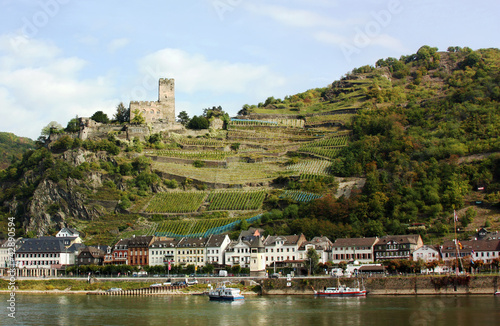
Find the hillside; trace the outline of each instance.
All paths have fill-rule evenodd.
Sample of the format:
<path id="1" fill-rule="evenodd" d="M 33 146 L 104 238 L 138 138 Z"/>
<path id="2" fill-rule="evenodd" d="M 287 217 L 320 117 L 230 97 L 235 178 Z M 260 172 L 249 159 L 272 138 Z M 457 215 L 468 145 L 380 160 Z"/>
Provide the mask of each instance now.
<path id="1" fill-rule="evenodd" d="M 18 137 L 11 133 L 0 132 L 0 169 L 6 169 L 13 159 L 20 159 L 23 153 L 28 150 L 34 148 L 35 144 L 31 139 L 22 137 Z"/>
<path id="2" fill-rule="evenodd" d="M 416 54 L 378 60 L 375 65 L 357 68 L 329 86 L 278 99 L 271 97 L 256 105 L 244 105 L 237 118 L 226 121 L 224 129 L 170 131 L 153 134 L 144 140 L 125 141 L 112 132 L 99 139 L 81 141 L 64 134 L 55 134 L 45 146 L 25 153 L 22 159 L 0 173 L 0 200 L 4 225 L 7 216 L 15 215 L 19 234 L 51 234 L 65 224 L 84 232 L 87 243 L 111 243 L 114 239 L 135 234 L 153 234 L 175 236 L 200 236 L 243 229 L 251 224 L 264 228 L 266 232 L 286 234 L 303 233 L 308 237 L 322 234 L 332 238 L 420 232 L 426 240 L 438 241 L 450 233 L 454 208 L 459 213 L 461 237 L 466 237 L 479 226 L 499 227 L 500 173 L 500 87 L 500 51 L 496 49 L 471 50 L 454 47 L 445 52 L 424 45 Z"/>

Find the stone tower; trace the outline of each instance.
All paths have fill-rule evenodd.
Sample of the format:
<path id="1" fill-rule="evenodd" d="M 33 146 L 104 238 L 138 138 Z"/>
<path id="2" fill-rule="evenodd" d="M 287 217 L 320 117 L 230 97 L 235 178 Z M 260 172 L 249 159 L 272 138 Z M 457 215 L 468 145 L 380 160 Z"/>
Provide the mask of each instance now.
<path id="1" fill-rule="evenodd" d="M 265 265 L 265 247 L 259 235 L 254 239 L 250 245 L 250 276 L 253 277 L 265 277 L 266 273 Z"/>
<path id="2" fill-rule="evenodd" d="M 130 101 L 130 119 L 132 120 L 138 111 L 146 119 L 146 123 L 166 123 L 171 124 L 175 123 L 175 83 L 174 79 L 161 78 L 159 81 L 158 96 L 158 101 Z"/>

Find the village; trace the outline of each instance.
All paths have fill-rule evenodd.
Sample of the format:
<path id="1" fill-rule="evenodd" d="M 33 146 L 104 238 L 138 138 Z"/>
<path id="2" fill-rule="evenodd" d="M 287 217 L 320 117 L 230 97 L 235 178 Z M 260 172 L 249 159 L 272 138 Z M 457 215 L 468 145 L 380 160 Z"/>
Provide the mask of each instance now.
<path id="1" fill-rule="evenodd" d="M 432 274 L 454 273 L 458 263 L 460 270 L 474 273 L 486 269 L 497 271 L 500 260 L 500 232 L 489 232 L 483 227 L 469 241 L 446 241 L 441 245 L 426 245 L 419 234 L 407 235 L 394 235 L 366 238 L 339 238 L 333 242 L 326 237 L 315 237 L 309 240 L 303 235 L 275 235 L 262 236 L 263 230 L 254 228 L 241 232 L 237 240 L 231 240 L 227 234 L 214 235 L 196 238 L 174 238 L 145 235 L 118 240 L 113 246 L 87 246 L 83 244 L 79 232 L 70 228 L 62 228 L 54 237 L 24 238 L 17 239 L 15 245 L 15 262 L 17 277 L 57 277 L 68 276 L 67 270 L 87 266 L 130 265 L 135 271 L 131 276 L 147 275 L 146 271 L 156 266 L 166 274 L 173 270 L 191 270 L 200 273 L 207 271 L 213 275 L 219 275 L 220 271 L 234 271 L 254 277 L 279 277 L 286 274 L 303 275 L 313 274 L 351 277 L 359 275 L 378 276 L 398 272 L 391 262 L 407 262 L 413 272 Z M 12 247 L 6 240 L 0 243 L 0 277 L 7 274 L 9 255 Z"/>

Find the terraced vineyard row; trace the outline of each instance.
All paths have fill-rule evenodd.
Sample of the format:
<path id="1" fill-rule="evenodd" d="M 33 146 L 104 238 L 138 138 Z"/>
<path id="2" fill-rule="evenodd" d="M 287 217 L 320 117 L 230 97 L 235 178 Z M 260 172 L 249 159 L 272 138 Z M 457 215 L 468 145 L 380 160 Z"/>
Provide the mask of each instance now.
<path id="1" fill-rule="evenodd" d="M 320 175 L 325 176 L 329 175 L 329 169 L 331 162 L 327 160 L 311 160 L 287 166 L 287 170 L 295 171 L 301 174 L 305 174 Z"/>
<path id="2" fill-rule="evenodd" d="M 208 200 L 210 204 L 207 210 L 255 210 L 260 208 L 265 198 L 266 192 L 264 191 L 219 191 L 210 193 Z"/>
<path id="3" fill-rule="evenodd" d="M 194 152 L 186 151 L 164 150 L 156 150 L 153 154 L 160 156 L 170 157 L 186 159 L 199 160 L 223 160 L 229 155 L 228 152 L 218 151 L 200 151 Z"/>
<path id="4" fill-rule="evenodd" d="M 213 234 L 219 234 L 233 230 L 238 227 L 242 220 L 246 220 L 249 224 L 262 217 L 259 215 L 246 219 L 234 218 L 223 218 L 215 219 L 195 220 L 173 221 L 165 221 L 158 224 L 153 235 L 160 236 L 165 236 L 178 238 L 183 237 L 207 237 Z"/>
<path id="5" fill-rule="evenodd" d="M 355 115 L 355 114 L 350 113 L 347 113 L 343 114 L 321 115 L 317 115 L 310 117 L 307 118 L 307 123 L 309 124 L 320 123 L 333 122 L 337 121 L 341 122 L 346 123 L 350 122 Z"/>
<path id="6" fill-rule="evenodd" d="M 308 202 L 322 197 L 322 195 L 315 194 L 313 193 L 305 192 L 297 190 L 287 190 L 279 197 L 282 198 L 288 198 L 296 201 L 303 202 Z"/>
<path id="7" fill-rule="evenodd" d="M 231 191 L 218 191 L 208 192 L 201 191 L 197 192 L 191 191 L 180 191 L 163 193 L 159 193 L 154 196 L 146 207 L 145 212 L 150 213 L 188 213 L 197 211 L 207 199 L 209 204 L 207 210 L 256 210 L 261 208 L 264 199 L 266 195 L 266 190 L 242 191 L 237 190 Z"/>
<path id="8" fill-rule="evenodd" d="M 145 210 L 148 213 L 186 213 L 193 212 L 197 211 L 204 201 L 207 195 L 207 192 L 185 192 L 177 191 L 179 192 L 158 193 L 152 198 Z"/>
<path id="9" fill-rule="evenodd" d="M 344 134 L 342 135 L 325 138 L 312 142 L 302 145 L 299 149 L 299 151 L 318 155 L 323 157 L 330 158 L 335 158 L 342 147 L 346 146 L 350 135 Z"/>
<path id="10" fill-rule="evenodd" d="M 189 138 L 180 138 L 176 140 L 181 144 L 184 145 L 188 145 L 209 146 L 219 146 L 221 147 L 226 145 L 225 141 L 214 139 L 209 139 Z"/>

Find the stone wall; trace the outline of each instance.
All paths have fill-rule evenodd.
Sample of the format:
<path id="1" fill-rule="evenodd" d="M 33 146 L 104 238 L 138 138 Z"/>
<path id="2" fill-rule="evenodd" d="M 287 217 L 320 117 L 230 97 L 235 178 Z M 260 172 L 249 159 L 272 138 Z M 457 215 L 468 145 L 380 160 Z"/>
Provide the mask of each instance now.
<path id="1" fill-rule="evenodd" d="M 163 122 L 164 123 L 175 123 L 175 83 L 174 79 L 159 79 L 158 96 L 158 101 L 131 101 L 129 106 L 130 110 L 130 120 L 132 120 L 137 112 L 141 113 L 147 123 Z"/>
<path id="2" fill-rule="evenodd" d="M 339 279 L 338 283 L 353 287 L 358 287 L 358 282 L 363 285 L 370 295 L 453 295 L 486 294 L 491 295 L 499 290 L 500 282 L 500 276 L 422 276 L 397 277 L 346 278 Z M 267 294 L 271 295 L 276 294 L 286 295 L 297 294 L 313 294 L 315 290 L 320 290 L 326 287 L 337 286 L 337 278 L 293 278 L 289 281 L 285 278 L 279 279 L 266 279 L 261 282 L 263 294 Z M 292 286 L 286 286 L 288 282 Z"/>

